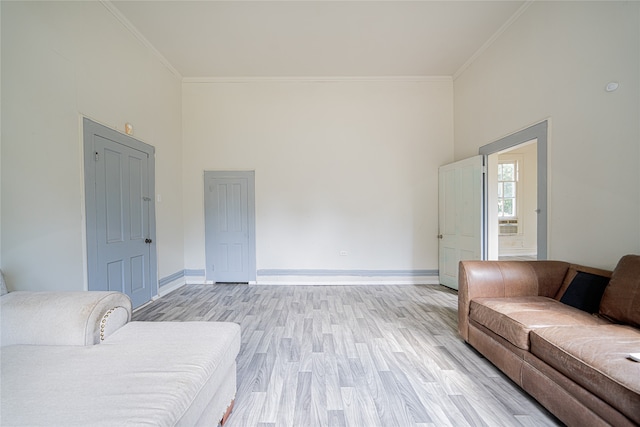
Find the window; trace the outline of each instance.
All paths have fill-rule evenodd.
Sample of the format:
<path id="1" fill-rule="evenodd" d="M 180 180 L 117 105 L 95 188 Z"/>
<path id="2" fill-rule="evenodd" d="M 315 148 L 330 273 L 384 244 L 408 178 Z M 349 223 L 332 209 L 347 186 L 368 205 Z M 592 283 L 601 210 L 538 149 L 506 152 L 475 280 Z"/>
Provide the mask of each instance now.
<path id="1" fill-rule="evenodd" d="M 515 218 L 517 214 L 517 198 L 516 189 L 518 178 L 518 162 L 514 160 L 510 160 L 508 161 L 500 162 L 498 166 L 498 214 L 499 218 Z"/>

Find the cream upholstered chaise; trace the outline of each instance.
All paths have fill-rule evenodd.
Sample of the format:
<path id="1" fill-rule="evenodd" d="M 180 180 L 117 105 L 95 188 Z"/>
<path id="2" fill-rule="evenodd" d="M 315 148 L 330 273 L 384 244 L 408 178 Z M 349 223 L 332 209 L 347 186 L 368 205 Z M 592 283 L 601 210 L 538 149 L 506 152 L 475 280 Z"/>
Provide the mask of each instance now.
<path id="1" fill-rule="evenodd" d="M 236 390 L 236 360 L 240 347 L 240 326 L 234 323 L 220 322 L 131 322 L 131 303 L 126 295 L 115 292 L 11 292 L 0 297 L 1 345 L 1 397 L 0 416 L 2 426 L 96 426 L 135 425 L 174 426 L 216 425 L 225 421 L 232 407 Z"/>

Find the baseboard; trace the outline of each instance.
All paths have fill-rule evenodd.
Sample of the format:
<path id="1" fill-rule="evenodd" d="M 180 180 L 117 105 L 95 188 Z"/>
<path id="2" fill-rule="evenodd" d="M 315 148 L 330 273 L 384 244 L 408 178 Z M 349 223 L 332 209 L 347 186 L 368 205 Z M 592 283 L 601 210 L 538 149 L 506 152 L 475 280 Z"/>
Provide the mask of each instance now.
<path id="1" fill-rule="evenodd" d="M 206 282 L 205 269 L 185 269 L 184 271 L 185 279 L 187 284 L 209 284 L 213 282 Z"/>
<path id="2" fill-rule="evenodd" d="M 158 282 L 159 287 L 158 290 L 158 297 L 162 297 L 172 292 L 186 284 L 185 275 L 185 270 L 182 270 L 162 278 Z"/>
<path id="3" fill-rule="evenodd" d="M 438 270 L 331 270 L 309 269 L 265 269 L 257 271 L 257 285 L 404 285 L 439 284 Z"/>
<path id="4" fill-rule="evenodd" d="M 406 285 L 439 284 L 438 270 L 341 270 L 319 269 L 262 269 L 257 271 L 257 279 L 248 283 L 254 285 Z M 206 280 L 204 269 L 185 269 L 183 272 L 185 284 L 213 284 L 211 280 Z"/>
<path id="5" fill-rule="evenodd" d="M 178 289 L 187 284 L 185 280 L 181 280 L 181 281 L 171 285 L 167 285 L 160 288 L 159 287 L 158 296 L 162 297 Z"/>
<path id="6" fill-rule="evenodd" d="M 282 285 L 293 286 L 379 286 L 406 285 L 430 285 L 439 284 L 439 277 L 434 277 L 416 278 L 408 280 L 406 279 L 391 280 L 372 277 L 366 280 L 359 280 L 336 278 L 302 276 L 298 277 L 294 276 L 289 276 L 285 278 L 270 278 L 266 280 L 258 278 L 256 285 L 269 285 L 278 286 Z"/>

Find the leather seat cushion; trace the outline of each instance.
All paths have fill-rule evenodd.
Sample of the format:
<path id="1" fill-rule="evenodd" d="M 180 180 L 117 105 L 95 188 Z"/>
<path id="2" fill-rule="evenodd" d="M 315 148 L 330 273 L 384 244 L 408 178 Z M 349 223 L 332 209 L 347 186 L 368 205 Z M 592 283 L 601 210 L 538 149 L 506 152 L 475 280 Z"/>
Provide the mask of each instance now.
<path id="1" fill-rule="evenodd" d="M 527 297 L 476 298 L 471 301 L 469 318 L 510 342 L 515 346 L 524 350 L 529 350 L 530 343 L 529 334 L 531 330 L 561 325 L 606 325 L 607 321 L 570 306 L 561 303 L 551 298 L 536 296 L 525 296 Z"/>
<path id="2" fill-rule="evenodd" d="M 601 326 L 586 326 L 552 327 L 531 331 L 531 353 L 583 387 L 618 409 L 634 422 L 640 424 L 640 364 L 628 358 L 629 353 L 640 352 L 640 330 L 629 326 L 615 325 L 605 325 Z"/>

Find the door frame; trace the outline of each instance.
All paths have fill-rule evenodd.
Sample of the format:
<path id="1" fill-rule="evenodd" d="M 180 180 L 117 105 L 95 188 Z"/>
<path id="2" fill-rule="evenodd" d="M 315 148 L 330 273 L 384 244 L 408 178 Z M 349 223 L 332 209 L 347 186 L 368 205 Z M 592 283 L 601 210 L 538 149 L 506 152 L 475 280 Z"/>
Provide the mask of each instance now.
<path id="1" fill-rule="evenodd" d="M 149 238 L 153 241 L 150 245 L 149 266 L 149 282 L 152 292 L 152 297 L 158 294 L 156 235 L 155 199 L 155 148 L 151 145 L 147 144 L 132 137 L 98 123 L 86 117 L 82 117 L 83 136 L 84 178 L 85 200 L 86 242 L 87 276 L 87 289 L 90 290 L 92 280 L 97 274 L 98 253 L 97 226 L 96 182 L 95 178 L 96 172 L 95 152 L 93 136 L 97 131 L 104 137 L 128 147 L 145 153 L 149 156 L 148 173 L 149 193 L 152 199 L 149 205 Z"/>
<path id="2" fill-rule="evenodd" d="M 214 252 L 212 246 L 215 242 L 207 242 L 207 233 L 207 181 L 210 179 L 220 179 L 229 178 L 233 179 L 240 178 L 246 178 L 248 183 L 247 188 L 247 220 L 248 246 L 247 250 L 248 260 L 248 283 L 255 283 L 257 275 L 256 257 L 255 192 L 255 171 L 204 171 L 203 178 L 203 213 L 205 233 L 205 280 L 215 282 L 215 275 L 209 267 L 209 254 Z"/>
<path id="3" fill-rule="evenodd" d="M 536 124 L 486 145 L 479 148 L 479 154 L 485 157 L 485 165 L 488 164 L 488 156 L 517 146 L 533 140 L 537 140 L 537 249 L 537 260 L 546 260 L 548 256 L 548 203 L 547 199 L 548 147 L 548 119 Z M 489 218 L 488 211 L 488 180 L 485 173 L 484 184 L 484 212 L 483 231 L 485 248 L 483 253 L 488 254 L 488 222 Z"/>

